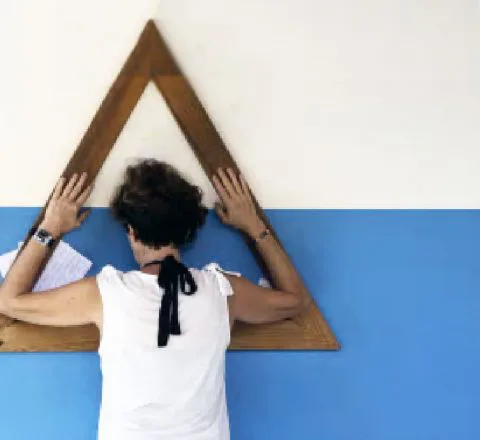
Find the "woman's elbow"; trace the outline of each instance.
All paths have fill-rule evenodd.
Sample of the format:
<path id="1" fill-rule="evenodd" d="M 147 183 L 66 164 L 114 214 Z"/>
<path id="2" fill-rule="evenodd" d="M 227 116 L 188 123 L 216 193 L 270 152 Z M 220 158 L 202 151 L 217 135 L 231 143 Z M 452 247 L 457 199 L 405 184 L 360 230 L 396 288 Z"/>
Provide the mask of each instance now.
<path id="1" fill-rule="evenodd" d="M 7 305 L 5 300 L 0 296 L 0 314 L 3 315 L 7 315 Z"/>
<path id="2" fill-rule="evenodd" d="M 289 317 L 292 318 L 296 316 L 300 315 L 306 311 L 309 307 L 311 305 L 312 301 L 311 297 L 307 294 L 298 294 L 294 296 L 291 306 L 290 315 Z"/>
<path id="3" fill-rule="evenodd" d="M 313 302 L 313 299 L 309 296 L 311 295 L 305 295 L 307 296 L 303 296 L 302 299 L 300 306 L 300 312 L 298 313 L 302 313 L 304 312 L 310 307 Z"/>
<path id="4" fill-rule="evenodd" d="M 0 315 L 5 315 L 11 317 L 14 313 L 14 308 L 11 300 L 5 297 L 1 291 L 1 288 L 0 290 Z"/>

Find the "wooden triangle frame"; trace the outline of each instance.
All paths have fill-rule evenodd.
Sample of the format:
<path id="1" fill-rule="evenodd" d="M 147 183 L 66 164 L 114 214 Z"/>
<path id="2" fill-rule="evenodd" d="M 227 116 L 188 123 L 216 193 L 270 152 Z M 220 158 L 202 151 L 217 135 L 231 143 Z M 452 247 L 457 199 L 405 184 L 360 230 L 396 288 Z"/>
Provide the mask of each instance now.
<path id="1" fill-rule="evenodd" d="M 87 131 L 64 171 L 63 175 L 68 176 L 77 171 L 87 171 L 93 180 L 96 176 L 150 80 L 154 82 L 187 139 L 206 174 L 210 177 L 220 167 L 238 168 L 189 83 L 180 70 L 153 21 L 148 21 L 136 45 L 105 98 Z M 339 345 L 317 306 L 313 303 L 299 318 L 278 323 L 260 326 L 236 325 L 232 337 L 231 349 L 270 349 L 337 350 Z M 57 328 L 36 326 L 0 317 L 0 351 L 85 351 L 96 350 L 98 343 L 98 331 L 92 326 Z M 43 216 L 43 210 L 34 224 L 39 224 Z M 269 224 L 257 202 L 258 211 Z M 250 248 L 260 262 L 254 246 Z"/>

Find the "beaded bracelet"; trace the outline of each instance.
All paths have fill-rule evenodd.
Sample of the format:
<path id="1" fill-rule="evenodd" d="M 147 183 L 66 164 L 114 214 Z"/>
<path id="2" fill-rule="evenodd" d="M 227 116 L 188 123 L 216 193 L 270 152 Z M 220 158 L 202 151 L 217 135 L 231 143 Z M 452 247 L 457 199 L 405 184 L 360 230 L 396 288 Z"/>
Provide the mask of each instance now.
<path id="1" fill-rule="evenodd" d="M 269 229 L 266 229 L 260 233 L 256 239 L 255 237 L 255 244 L 258 244 L 268 236 L 272 234 L 271 233 Z"/>

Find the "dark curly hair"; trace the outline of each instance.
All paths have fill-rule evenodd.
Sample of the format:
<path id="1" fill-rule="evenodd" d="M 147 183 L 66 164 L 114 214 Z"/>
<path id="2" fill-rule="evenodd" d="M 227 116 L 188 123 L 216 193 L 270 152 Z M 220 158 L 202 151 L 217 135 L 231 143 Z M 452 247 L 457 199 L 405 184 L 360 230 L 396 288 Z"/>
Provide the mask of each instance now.
<path id="1" fill-rule="evenodd" d="M 152 159 L 146 159 L 127 167 L 125 174 L 124 182 L 118 187 L 111 202 L 111 209 L 115 218 L 123 224 L 127 230 L 129 225 L 133 230 L 136 239 L 148 246 L 155 248 L 170 245 L 179 248 L 190 243 L 195 239 L 197 232 L 205 221 L 207 210 L 202 203 L 202 193 L 200 188 L 191 184 L 173 167 L 169 164 Z"/>

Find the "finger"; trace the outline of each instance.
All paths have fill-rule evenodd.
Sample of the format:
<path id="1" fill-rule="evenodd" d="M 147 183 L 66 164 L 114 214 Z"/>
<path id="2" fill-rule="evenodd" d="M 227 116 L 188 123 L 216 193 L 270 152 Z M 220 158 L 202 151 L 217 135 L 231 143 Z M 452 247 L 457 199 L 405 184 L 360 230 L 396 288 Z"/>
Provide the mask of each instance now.
<path id="1" fill-rule="evenodd" d="M 83 206 L 90 196 L 92 192 L 94 187 L 93 183 L 92 183 L 83 190 L 83 191 L 78 197 L 76 201 L 76 202 L 78 205 L 79 206 Z"/>
<path id="2" fill-rule="evenodd" d="M 222 184 L 229 196 L 231 198 L 235 196 L 236 192 L 229 177 L 227 175 L 224 170 L 220 168 L 218 171 L 218 176 L 221 180 Z"/>
<path id="3" fill-rule="evenodd" d="M 61 196 L 68 199 L 71 193 L 74 188 L 77 181 L 78 177 L 77 173 L 74 173 L 71 177 L 67 185 L 64 189 Z"/>
<path id="4" fill-rule="evenodd" d="M 233 169 L 229 168 L 228 167 L 227 172 L 233 187 L 238 195 L 241 195 L 243 192 L 243 190 L 239 182 L 237 175 Z"/>
<path id="5" fill-rule="evenodd" d="M 216 190 L 223 202 L 227 201 L 230 197 L 230 196 L 225 189 L 220 179 L 216 174 L 212 178 L 213 183 Z"/>
<path id="6" fill-rule="evenodd" d="M 243 175 L 241 173 L 240 176 L 240 183 L 244 194 L 248 197 L 249 201 L 253 201 L 250 189 Z"/>
<path id="7" fill-rule="evenodd" d="M 222 222 L 226 222 L 227 220 L 227 215 L 225 210 L 223 206 L 219 203 L 215 203 L 215 210 L 217 214 L 222 221 Z"/>
<path id="8" fill-rule="evenodd" d="M 73 202 L 75 202 L 77 198 L 81 193 L 86 181 L 87 177 L 87 173 L 83 172 L 80 177 L 69 195 L 69 200 Z"/>
<path id="9" fill-rule="evenodd" d="M 63 188 L 65 182 L 65 178 L 63 177 L 61 177 L 57 183 L 52 194 L 52 199 L 57 199 L 61 196 Z"/>
<path id="10" fill-rule="evenodd" d="M 88 218 L 92 211 L 93 210 L 89 209 L 84 211 L 78 216 L 77 223 L 77 227 L 81 226 L 84 221 Z"/>

